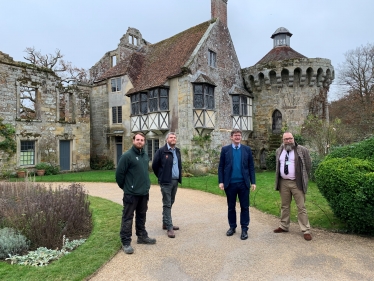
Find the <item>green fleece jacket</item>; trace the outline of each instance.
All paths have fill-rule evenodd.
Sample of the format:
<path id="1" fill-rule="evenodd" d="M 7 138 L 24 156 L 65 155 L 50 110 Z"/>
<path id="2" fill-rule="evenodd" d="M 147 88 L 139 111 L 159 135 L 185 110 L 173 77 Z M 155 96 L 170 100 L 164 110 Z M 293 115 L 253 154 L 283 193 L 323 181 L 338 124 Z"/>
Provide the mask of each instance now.
<path id="1" fill-rule="evenodd" d="M 150 185 L 149 173 L 148 171 L 149 159 L 148 155 L 144 152 L 144 148 L 140 150 L 132 146 L 132 148 L 125 152 L 121 157 L 118 164 L 116 171 L 116 181 L 118 185 L 124 192 L 124 194 L 135 195 L 146 195 L 149 193 Z"/>

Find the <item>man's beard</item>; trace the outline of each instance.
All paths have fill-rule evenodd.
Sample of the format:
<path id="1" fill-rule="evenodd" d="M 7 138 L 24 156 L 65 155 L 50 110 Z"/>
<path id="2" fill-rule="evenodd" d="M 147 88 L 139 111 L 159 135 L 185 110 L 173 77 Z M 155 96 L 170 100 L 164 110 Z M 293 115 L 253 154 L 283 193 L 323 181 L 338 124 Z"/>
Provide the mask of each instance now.
<path id="1" fill-rule="evenodd" d="M 290 151 L 294 149 L 295 145 L 296 144 L 286 144 L 285 146 L 285 150 L 289 152 Z"/>

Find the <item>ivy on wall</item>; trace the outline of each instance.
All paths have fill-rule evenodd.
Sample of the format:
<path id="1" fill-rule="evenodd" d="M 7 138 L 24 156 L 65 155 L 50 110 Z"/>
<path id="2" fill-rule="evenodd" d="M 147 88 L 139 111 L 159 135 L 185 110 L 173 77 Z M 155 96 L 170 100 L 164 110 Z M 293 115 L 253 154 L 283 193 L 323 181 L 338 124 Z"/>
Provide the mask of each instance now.
<path id="1" fill-rule="evenodd" d="M 8 124 L 4 124 L 2 118 L 0 118 L 0 141 L 0 151 L 2 151 L 6 152 L 9 156 L 9 157 L 13 156 L 16 152 L 17 147 L 15 139 L 15 128 L 11 126 L 13 125 Z"/>

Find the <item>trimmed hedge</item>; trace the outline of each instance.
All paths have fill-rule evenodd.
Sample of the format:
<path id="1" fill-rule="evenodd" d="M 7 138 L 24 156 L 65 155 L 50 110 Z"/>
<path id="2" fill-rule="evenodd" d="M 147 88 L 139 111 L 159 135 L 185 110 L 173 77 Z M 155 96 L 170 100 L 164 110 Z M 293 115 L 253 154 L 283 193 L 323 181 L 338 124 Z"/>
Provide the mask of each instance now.
<path id="1" fill-rule="evenodd" d="M 331 153 L 327 156 L 327 159 L 336 158 L 344 158 L 349 157 L 361 159 L 369 160 L 374 162 L 374 137 L 371 137 L 371 138 L 364 140 L 360 142 L 351 144 L 343 147 L 338 147 L 333 149 Z"/>
<path id="2" fill-rule="evenodd" d="M 347 223 L 348 231 L 357 233 L 374 235 L 374 165 L 371 161 L 349 157 L 345 158 L 339 158 L 327 157 L 318 167 L 315 174 L 317 186 L 322 194 L 329 203 L 335 215 L 341 220 Z M 342 155 L 348 153 L 344 148 Z M 357 145 L 355 152 L 360 152 Z"/>

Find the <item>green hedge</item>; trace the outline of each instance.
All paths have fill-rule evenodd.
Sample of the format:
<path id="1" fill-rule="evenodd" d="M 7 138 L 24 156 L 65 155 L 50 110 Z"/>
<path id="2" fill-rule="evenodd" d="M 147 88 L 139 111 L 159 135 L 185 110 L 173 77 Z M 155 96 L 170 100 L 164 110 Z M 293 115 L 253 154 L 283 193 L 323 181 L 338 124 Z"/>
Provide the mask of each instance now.
<path id="1" fill-rule="evenodd" d="M 322 194 L 329 203 L 335 215 L 341 220 L 347 223 L 348 231 L 357 233 L 368 234 L 374 234 L 374 165 L 371 161 L 348 157 L 346 158 L 337 158 L 327 157 L 318 167 L 315 174 L 317 186 Z"/>
<path id="2" fill-rule="evenodd" d="M 371 138 L 364 140 L 360 142 L 351 144 L 343 147 L 337 147 L 333 149 L 331 153 L 327 156 L 327 159 L 336 158 L 344 158 L 349 157 L 374 161 L 374 137 L 371 137 Z"/>

